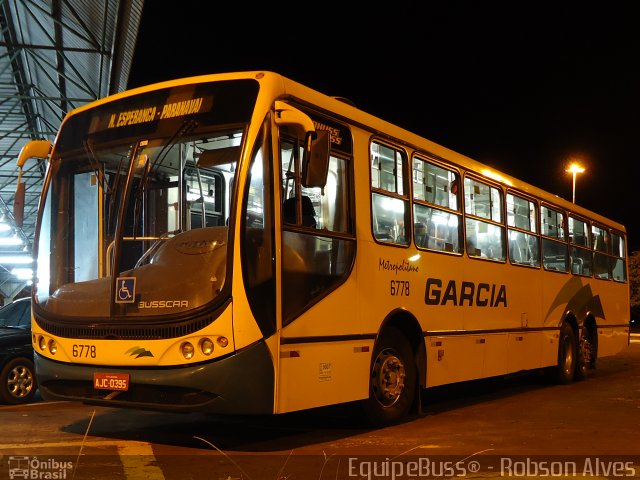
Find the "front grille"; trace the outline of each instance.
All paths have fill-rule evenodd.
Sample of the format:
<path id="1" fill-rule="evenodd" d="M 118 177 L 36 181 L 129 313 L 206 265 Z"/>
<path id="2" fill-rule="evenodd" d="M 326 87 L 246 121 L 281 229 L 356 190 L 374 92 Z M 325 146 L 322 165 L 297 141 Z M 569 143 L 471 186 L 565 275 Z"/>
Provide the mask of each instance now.
<path id="1" fill-rule="evenodd" d="M 192 334 L 211 324 L 221 313 L 229 303 L 228 300 L 216 310 L 207 314 L 185 319 L 159 322 L 149 320 L 145 323 L 141 323 L 139 318 L 127 320 L 127 323 L 121 323 L 112 322 L 108 324 L 89 322 L 85 319 L 79 320 L 75 319 L 62 321 L 45 319 L 34 312 L 35 321 L 39 327 L 52 335 L 64 338 L 84 339 L 129 340 L 152 340 L 176 338 Z"/>
<path id="2" fill-rule="evenodd" d="M 147 340 L 175 338 L 187 335 L 197 331 L 212 323 L 214 317 L 210 315 L 208 316 L 194 319 L 178 324 L 174 324 L 162 326 L 156 325 L 126 325 L 120 326 L 80 325 L 71 325 L 58 323 L 40 319 L 36 319 L 37 324 L 43 329 L 49 333 L 56 336 L 65 338 L 92 339 L 124 339 Z"/>

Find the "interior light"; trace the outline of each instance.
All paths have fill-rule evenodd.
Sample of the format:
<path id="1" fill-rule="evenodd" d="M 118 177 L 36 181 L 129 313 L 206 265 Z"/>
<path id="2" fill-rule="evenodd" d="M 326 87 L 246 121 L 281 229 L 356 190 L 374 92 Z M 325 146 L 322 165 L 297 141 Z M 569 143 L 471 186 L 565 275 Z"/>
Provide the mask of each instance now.
<path id="1" fill-rule="evenodd" d="M 30 268 L 15 268 L 11 270 L 11 274 L 17 277 L 18 279 L 23 280 L 27 280 L 32 279 L 33 274 L 33 270 Z"/>
<path id="2" fill-rule="evenodd" d="M 0 237 L 0 245 L 8 246 L 11 245 L 21 245 L 23 244 L 23 240 L 19 237 L 14 235 L 15 236 L 7 237 Z"/>
<path id="3" fill-rule="evenodd" d="M 196 193 L 188 192 L 187 193 L 186 197 L 188 201 L 194 202 L 198 202 L 202 201 L 200 195 Z M 215 199 L 211 196 L 204 194 L 202 198 L 203 198 L 205 203 L 215 203 Z"/>
<path id="4" fill-rule="evenodd" d="M 0 255 L 0 264 L 7 264 L 24 265 L 33 264 L 33 258 L 29 256 L 25 255 Z"/>

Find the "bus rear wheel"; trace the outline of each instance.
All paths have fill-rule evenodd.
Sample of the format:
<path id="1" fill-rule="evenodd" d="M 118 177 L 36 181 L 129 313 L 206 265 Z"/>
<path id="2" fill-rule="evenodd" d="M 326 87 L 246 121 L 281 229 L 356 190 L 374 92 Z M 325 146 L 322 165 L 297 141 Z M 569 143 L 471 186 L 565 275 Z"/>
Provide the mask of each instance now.
<path id="1" fill-rule="evenodd" d="M 576 372 L 578 358 L 578 347 L 575 333 L 570 324 L 564 323 L 560 330 L 558 353 L 558 363 L 555 370 L 555 378 L 558 383 L 563 384 L 570 384 L 574 379 Z"/>
<path id="2" fill-rule="evenodd" d="M 589 371 L 595 367 L 595 361 L 596 355 L 595 346 L 595 342 L 593 341 L 594 335 L 590 329 L 585 326 L 582 330 L 578 347 L 578 364 L 576 370 L 576 378 L 579 380 L 583 380 L 587 378 Z"/>
<path id="3" fill-rule="evenodd" d="M 396 329 L 390 328 L 383 333 L 374 350 L 370 373 L 369 398 L 363 402 L 364 413 L 369 423 L 378 426 L 396 423 L 407 416 L 412 406 L 416 396 L 417 380 L 417 372 L 413 352 L 405 336 Z"/>

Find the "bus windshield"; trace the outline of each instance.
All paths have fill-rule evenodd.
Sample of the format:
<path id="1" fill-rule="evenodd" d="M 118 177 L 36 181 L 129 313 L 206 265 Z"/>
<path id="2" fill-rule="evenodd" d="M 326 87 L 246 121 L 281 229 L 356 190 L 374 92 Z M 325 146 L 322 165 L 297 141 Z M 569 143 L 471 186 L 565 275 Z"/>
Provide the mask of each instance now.
<path id="1" fill-rule="evenodd" d="M 54 148 L 40 212 L 35 299 L 45 312 L 55 315 L 91 317 L 95 318 L 172 316 L 217 301 L 222 302 L 228 282 L 229 227 L 234 210 L 233 184 L 246 131 L 257 93 L 257 83 L 245 81 L 182 86 L 131 96 L 71 115 L 63 125 Z"/>

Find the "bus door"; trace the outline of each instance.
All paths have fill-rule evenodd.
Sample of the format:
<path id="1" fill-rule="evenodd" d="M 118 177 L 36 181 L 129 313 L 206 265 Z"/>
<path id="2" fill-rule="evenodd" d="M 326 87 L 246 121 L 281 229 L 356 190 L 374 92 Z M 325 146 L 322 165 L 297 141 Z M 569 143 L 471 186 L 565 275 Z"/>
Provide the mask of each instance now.
<path id="1" fill-rule="evenodd" d="M 281 212 L 281 320 L 282 324 L 279 366 L 277 412 L 284 412 L 353 400 L 367 395 L 370 355 L 365 352 L 361 341 L 354 340 L 355 335 L 362 333 L 362 323 L 357 314 L 355 297 L 357 293 L 354 269 L 356 248 L 353 209 L 353 169 L 350 142 L 348 155 L 337 149 L 337 138 L 331 138 L 331 149 L 326 167 L 321 167 L 323 180 L 319 182 L 309 171 L 316 167 L 308 164 L 303 133 L 297 126 L 281 125 L 278 131 L 279 192 Z M 314 126 L 327 125 L 327 119 L 314 119 Z M 338 132 L 350 133 L 344 126 Z M 317 159 L 311 156 L 311 163 Z"/>

